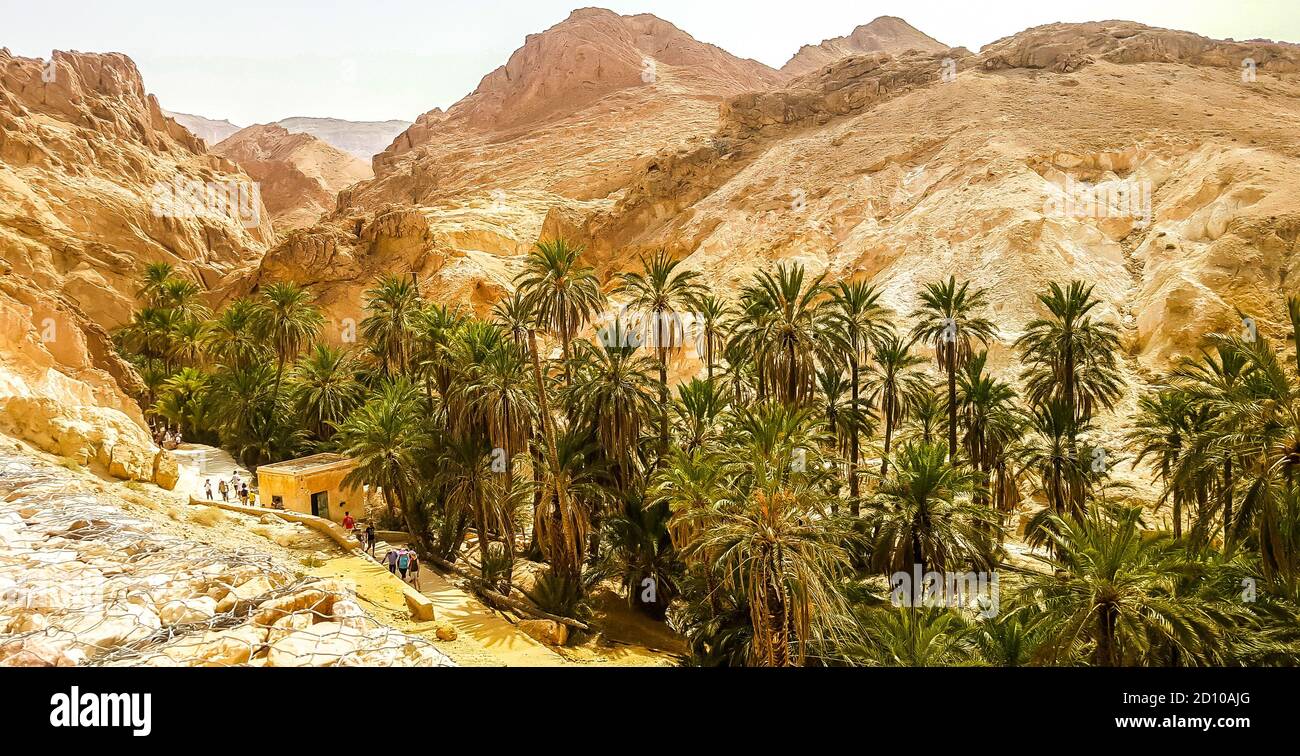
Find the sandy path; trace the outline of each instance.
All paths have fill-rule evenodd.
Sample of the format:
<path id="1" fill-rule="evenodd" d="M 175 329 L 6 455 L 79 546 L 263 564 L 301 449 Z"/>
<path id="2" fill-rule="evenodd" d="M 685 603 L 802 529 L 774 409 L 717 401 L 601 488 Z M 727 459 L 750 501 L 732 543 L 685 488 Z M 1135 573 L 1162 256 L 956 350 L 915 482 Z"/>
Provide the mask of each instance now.
<path id="1" fill-rule="evenodd" d="M 437 573 L 422 567 L 419 583 L 420 591 L 434 602 L 435 622 L 421 622 L 412 620 L 402 595 L 400 583 L 381 565 L 369 559 L 352 554 L 331 559 L 310 570 L 312 574 L 349 580 L 355 583 L 364 607 L 381 621 L 407 633 L 436 639 L 436 630 L 441 623 L 449 624 L 457 630 L 455 641 L 437 641 L 437 648 L 461 666 L 519 666 L 524 667 L 565 666 L 571 663 L 521 631 L 515 626 Z"/>

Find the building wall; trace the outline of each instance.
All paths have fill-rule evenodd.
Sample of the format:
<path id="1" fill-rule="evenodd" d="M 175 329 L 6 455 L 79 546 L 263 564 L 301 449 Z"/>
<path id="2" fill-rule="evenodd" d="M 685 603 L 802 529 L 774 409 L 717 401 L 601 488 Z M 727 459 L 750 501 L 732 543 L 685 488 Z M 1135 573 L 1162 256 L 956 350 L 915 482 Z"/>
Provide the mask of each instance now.
<path id="1" fill-rule="evenodd" d="M 274 506 L 274 497 L 281 497 L 284 510 L 312 514 L 311 498 L 313 493 L 324 492 L 328 495 L 328 519 L 338 522 L 343 520 L 345 511 L 351 513 L 354 519 L 359 519 L 364 510 L 362 489 L 344 486 L 343 479 L 351 470 L 351 466 L 297 474 L 287 474 L 274 471 L 259 470 L 259 504 L 268 507 Z"/>

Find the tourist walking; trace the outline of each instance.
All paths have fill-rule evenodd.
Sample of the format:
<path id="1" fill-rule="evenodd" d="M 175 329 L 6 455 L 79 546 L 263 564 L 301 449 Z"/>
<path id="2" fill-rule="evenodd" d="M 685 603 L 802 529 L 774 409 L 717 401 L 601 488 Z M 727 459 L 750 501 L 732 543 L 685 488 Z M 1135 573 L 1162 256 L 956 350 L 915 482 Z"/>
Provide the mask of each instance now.
<path id="1" fill-rule="evenodd" d="M 414 550 L 408 550 L 409 560 L 408 572 L 411 580 L 411 584 L 419 590 L 419 561 L 418 556 Z"/>
<path id="2" fill-rule="evenodd" d="M 356 524 L 350 513 L 345 512 L 345 515 L 342 521 L 342 524 L 345 530 L 351 533 L 355 530 Z"/>
<path id="3" fill-rule="evenodd" d="M 407 577 L 407 573 L 410 566 L 411 556 L 411 552 L 403 547 L 398 554 L 397 565 L 398 573 L 405 583 Z"/>
<path id="4" fill-rule="evenodd" d="M 374 558 L 375 552 L 376 530 L 373 523 L 369 523 L 365 531 L 366 540 L 368 553 Z"/>
<path id="5" fill-rule="evenodd" d="M 388 567 L 390 573 L 396 574 L 398 559 L 398 549 L 390 548 L 385 557 L 385 563 Z"/>
<path id="6" fill-rule="evenodd" d="M 209 479 L 205 479 L 204 488 L 205 492 L 205 496 L 207 500 L 213 500 L 213 494 L 211 480 Z"/>
<path id="7" fill-rule="evenodd" d="M 222 498 L 223 502 L 228 502 L 229 487 L 225 479 L 219 479 L 218 490 Z"/>

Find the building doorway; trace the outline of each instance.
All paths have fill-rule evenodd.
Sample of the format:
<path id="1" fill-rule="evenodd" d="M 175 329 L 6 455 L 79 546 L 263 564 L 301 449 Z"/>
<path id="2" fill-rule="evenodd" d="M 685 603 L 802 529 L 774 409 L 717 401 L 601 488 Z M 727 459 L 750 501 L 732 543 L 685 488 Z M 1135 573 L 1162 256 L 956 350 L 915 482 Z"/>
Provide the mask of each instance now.
<path id="1" fill-rule="evenodd" d="M 320 492 L 311 494 L 311 511 L 314 516 L 329 519 L 328 502 L 328 492 Z"/>

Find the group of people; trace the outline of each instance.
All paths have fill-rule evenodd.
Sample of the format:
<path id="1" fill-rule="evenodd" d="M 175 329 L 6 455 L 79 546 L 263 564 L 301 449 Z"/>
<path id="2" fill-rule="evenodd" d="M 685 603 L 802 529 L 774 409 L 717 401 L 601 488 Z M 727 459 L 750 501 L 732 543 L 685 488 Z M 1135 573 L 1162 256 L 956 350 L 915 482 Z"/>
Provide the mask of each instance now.
<path id="1" fill-rule="evenodd" d="M 404 547 L 397 547 L 389 550 L 386 554 L 384 561 L 391 573 L 398 574 L 405 582 L 409 582 L 416 587 L 419 588 L 419 564 L 418 557 L 414 550 Z"/>
<path id="2" fill-rule="evenodd" d="M 217 490 L 223 502 L 229 502 L 232 493 L 241 504 L 248 505 L 253 499 L 254 495 L 249 490 L 248 483 L 240 478 L 237 470 L 229 481 L 223 478 L 218 481 Z M 207 500 L 214 500 L 212 482 L 209 477 L 204 484 L 205 496 Z"/>
<path id="3" fill-rule="evenodd" d="M 156 444 L 162 448 L 170 450 L 178 448 L 183 442 L 181 431 L 164 428 L 155 433 L 154 439 Z"/>
<path id="4" fill-rule="evenodd" d="M 363 550 L 373 556 L 375 551 L 376 531 L 373 522 L 369 523 L 364 527 L 353 518 L 350 513 L 345 512 L 344 518 L 342 522 L 343 527 L 357 538 Z"/>

